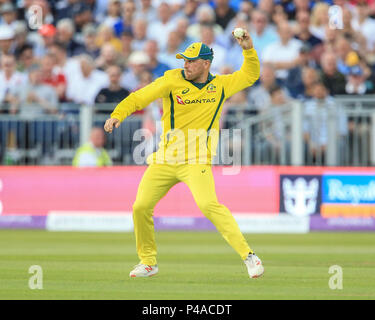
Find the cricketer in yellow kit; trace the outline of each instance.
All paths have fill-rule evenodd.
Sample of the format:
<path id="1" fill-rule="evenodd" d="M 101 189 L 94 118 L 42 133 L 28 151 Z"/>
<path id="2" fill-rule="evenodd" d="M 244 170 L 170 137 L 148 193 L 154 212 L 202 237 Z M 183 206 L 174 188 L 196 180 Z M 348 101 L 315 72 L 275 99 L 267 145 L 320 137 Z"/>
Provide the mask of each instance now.
<path id="1" fill-rule="evenodd" d="M 145 87 L 131 94 L 118 104 L 104 126 L 105 130 L 111 133 L 114 126 L 118 128 L 121 122 L 132 113 L 146 107 L 153 101 L 159 98 L 163 98 L 162 134 L 158 150 L 147 158 L 148 166 L 140 183 L 133 209 L 133 215 L 137 252 L 141 262 L 130 273 L 130 277 L 147 277 L 158 273 L 156 257 L 157 252 L 154 234 L 153 211 L 157 203 L 176 183 L 183 182 L 189 187 L 198 206 L 203 213 L 215 226 L 225 239 L 244 260 L 251 278 L 262 276 L 264 270 L 261 260 L 255 255 L 247 243 L 230 211 L 217 200 L 213 175 L 211 169 L 211 161 L 216 152 L 219 128 L 219 121 L 224 101 L 237 92 L 251 85 L 259 78 L 260 66 L 258 57 L 249 35 L 246 30 L 243 36 L 236 39 L 243 49 L 243 63 L 241 69 L 231 74 L 214 76 L 209 71 L 213 55 L 212 49 L 200 42 L 191 44 L 183 53 L 177 53 L 176 58 L 185 60 L 184 68 L 167 71 L 164 75 Z"/>

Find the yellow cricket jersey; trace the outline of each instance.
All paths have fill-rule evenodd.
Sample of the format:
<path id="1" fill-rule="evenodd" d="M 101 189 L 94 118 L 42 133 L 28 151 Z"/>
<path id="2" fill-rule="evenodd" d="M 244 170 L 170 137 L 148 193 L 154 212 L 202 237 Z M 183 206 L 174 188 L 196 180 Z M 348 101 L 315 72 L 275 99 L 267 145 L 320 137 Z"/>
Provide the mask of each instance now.
<path id="1" fill-rule="evenodd" d="M 253 48 L 248 50 L 243 50 L 244 60 L 241 69 L 231 74 L 214 76 L 210 74 L 205 84 L 198 84 L 185 79 L 183 69 L 177 69 L 166 71 L 164 75 L 143 88 L 132 93 L 117 105 L 111 116 L 122 121 L 128 116 L 137 110 L 143 109 L 153 101 L 159 98 L 163 98 L 163 115 L 161 120 L 163 129 L 158 150 L 148 158 L 147 163 L 210 163 L 216 154 L 219 134 L 219 122 L 224 101 L 236 93 L 250 86 L 260 77 L 260 65 L 256 50 Z"/>

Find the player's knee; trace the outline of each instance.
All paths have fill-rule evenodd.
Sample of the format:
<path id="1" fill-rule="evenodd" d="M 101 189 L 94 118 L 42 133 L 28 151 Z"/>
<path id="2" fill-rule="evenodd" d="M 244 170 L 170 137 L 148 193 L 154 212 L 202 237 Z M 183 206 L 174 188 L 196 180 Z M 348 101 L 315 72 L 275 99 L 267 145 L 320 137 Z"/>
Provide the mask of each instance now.
<path id="1" fill-rule="evenodd" d="M 208 217 L 214 212 L 215 212 L 215 208 L 216 209 L 221 205 L 216 201 L 200 201 L 202 202 L 198 203 L 198 206 L 204 215 Z"/>
<path id="2" fill-rule="evenodd" d="M 152 208 L 151 204 L 150 204 L 145 201 L 135 201 L 133 205 L 133 212 L 135 215 L 144 213 L 150 210 L 152 210 Z"/>

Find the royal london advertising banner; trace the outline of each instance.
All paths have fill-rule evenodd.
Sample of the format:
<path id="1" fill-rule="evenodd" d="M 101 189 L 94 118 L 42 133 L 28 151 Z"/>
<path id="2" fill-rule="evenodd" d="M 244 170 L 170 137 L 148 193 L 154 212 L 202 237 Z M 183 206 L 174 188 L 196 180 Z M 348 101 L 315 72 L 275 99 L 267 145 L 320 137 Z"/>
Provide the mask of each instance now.
<path id="1" fill-rule="evenodd" d="M 333 217 L 375 217 L 375 175 L 322 175 L 322 194 L 321 215 L 326 218 Z"/>
<path id="2" fill-rule="evenodd" d="M 340 230 L 375 231 L 375 168 L 248 166 L 232 168 L 213 166 L 216 191 L 219 202 L 227 206 L 234 216 L 243 232 L 303 233 L 313 230 Z M 136 197 L 138 186 L 146 167 L 136 166 L 124 166 L 103 168 L 41 167 L 6 167 L 0 167 L 0 228 L 38 228 L 56 231 L 115 231 L 124 232 L 132 230 L 132 206 Z M 186 185 L 179 183 L 170 190 L 155 207 L 154 216 L 155 228 L 161 230 L 214 230 L 214 226 L 200 211 L 190 191 Z"/>
<path id="3" fill-rule="evenodd" d="M 310 231 L 375 231 L 375 168 L 363 168 L 299 167 L 295 168 L 285 167 L 279 167 L 278 170 L 280 174 L 280 194 L 279 201 L 280 214 L 284 214 L 303 217 L 309 216 L 310 221 Z"/>

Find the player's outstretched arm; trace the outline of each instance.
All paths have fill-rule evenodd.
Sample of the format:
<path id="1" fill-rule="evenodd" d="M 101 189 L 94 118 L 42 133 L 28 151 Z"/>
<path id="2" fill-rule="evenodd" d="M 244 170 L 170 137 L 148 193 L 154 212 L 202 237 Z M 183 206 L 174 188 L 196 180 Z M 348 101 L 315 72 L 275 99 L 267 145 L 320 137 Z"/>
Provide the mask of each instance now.
<path id="1" fill-rule="evenodd" d="M 112 133 L 114 127 L 118 129 L 121 123 L 120 120 L 119 120 L 115 118 L 110 118 L 108 119 L 107 119 L 104 125 L 104 130 L 109 133 Z"/>

